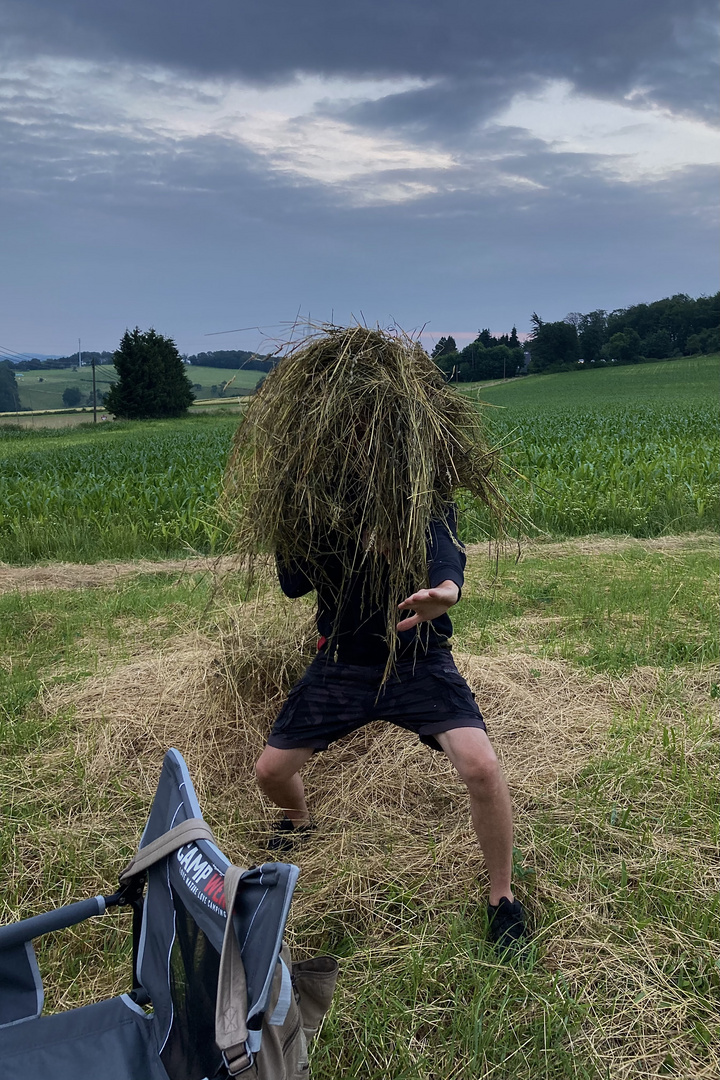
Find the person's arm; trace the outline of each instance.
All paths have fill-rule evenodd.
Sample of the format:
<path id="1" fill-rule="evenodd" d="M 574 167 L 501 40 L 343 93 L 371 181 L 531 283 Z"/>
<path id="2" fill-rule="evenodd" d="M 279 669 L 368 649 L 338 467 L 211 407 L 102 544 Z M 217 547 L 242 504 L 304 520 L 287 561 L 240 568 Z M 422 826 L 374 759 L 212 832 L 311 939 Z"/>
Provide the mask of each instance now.
<path id="1" fill-rule="evenodd" d="M 305 570 L 300 563 L 295 563 L 291 566 L 286 565 L 276 554 L 276 566 L 280 586 L 284 594 L 290 598 L 296 598 L 311 592 L 315 587 L 309 579 Z"/>
<path id="2" fill-rule="evenodd" d="M 444 614 L 459 601 L 464 583 L 465 552 L 457 537 L 457 508 L 451 506 L 444 520 L 434 520 L 430 523 L 428 543 L 428 568 L 430 588 L 417 591 L 399 605 L 400 612 L 410 610 L 415 613 L 397 624 L 397 631 L 409 630 L 423 621 L 431 621 Z"/>
<path id="3" fill-rule="evenodd" d="M 459 601 L 460 588 L 454 580 L 448 579 L 433 588 L 418 591 L 409 597 L 400 604 L 398 610 L 412 610 L 414 614 L 400 621 L 395 628 L 399 631 L 408 630 L 422 622 L 434 620 L 444 614 Z"/>

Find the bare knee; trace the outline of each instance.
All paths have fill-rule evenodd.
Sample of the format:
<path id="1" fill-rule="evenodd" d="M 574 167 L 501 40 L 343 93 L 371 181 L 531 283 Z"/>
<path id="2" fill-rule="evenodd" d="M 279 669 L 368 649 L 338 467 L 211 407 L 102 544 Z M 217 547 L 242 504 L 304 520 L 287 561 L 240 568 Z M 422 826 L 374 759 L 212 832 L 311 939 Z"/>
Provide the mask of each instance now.
<path id="1" fill-rule="evenodd" d="M 436 736 L 443 749 L 452 762 L 461 778 L 466 784 L 472 793 L 482 794 L 495 791 L 504 782 L 498 760 L 485 732 L 474 728 L 459 728 Z"/>
<path id="2" fill-rule="evenodd" d="M 458 763 L 458 772 L 470 790 L 479 792 L 494 791 L 501 782 L 502 776 L 497 758 L 493 755 L 474 755 Z"/>
<path id="3" fill-rule="evenodd" d="M 287 775 L 287 771 L 283 766 L 282 760 L 278 761 L 274 755 L 269 755 L 264 752 L 255 764 L 255 770 L 257 781 L 261 786 L 267 783 L 271 783 L 286 779 Z"/>
<path id="4" fill-rule="evenodd" d="M 262 788 L 266 785 L 286 782 L 298 772 L 307 759 L 312 754 L 312 750 L 283 750 L 267 745 L 255 765 L 255 771 L 258 782 Z"/>
<path id="5" fill-rule="evenodd" d="M 255 772 L 257 781 L 262 785 L 265 782 L 274 778 L 274 772 L 270 763 L 266 760 L 263 754 L 255 763 Z"/>

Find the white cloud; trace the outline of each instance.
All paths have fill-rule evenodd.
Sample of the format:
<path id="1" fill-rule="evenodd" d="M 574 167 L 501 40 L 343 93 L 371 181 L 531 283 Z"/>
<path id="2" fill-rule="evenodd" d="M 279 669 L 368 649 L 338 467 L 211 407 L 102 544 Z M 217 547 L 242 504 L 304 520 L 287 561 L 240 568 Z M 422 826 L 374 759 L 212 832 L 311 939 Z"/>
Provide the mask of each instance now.
<path id="1" fill-rule="evenodd" d="M 546 143 L 553 152 L 600 155 L 605 158 L 602 167 L 622 180 L 651 179 L 688 166 L 714 164 L 720 162 L 720 132 L 707 124 L 654 107 L 632 105 L 638 98 L 638 91 L 627 96 L 627 104 L 604 101 L 574 92 L 569 81 L 553 81 L 538 95 L 519 94 L 504 112 L 496 116 L 488 126 L 493 128 L 512 127 L 521 128 Z"/>
<path id="2" fill-rule="evenodd" d="M 524 170 L 526 145 L 502 134 L 509 128 L 522 128 L 552 151 L 594 156 L 580 168 L 603 173 L 611 180 L 645 180 L 688 165 L 715 162 L 720 154 L 720 134 L 707 125 L 633 102 L 618 105 L 573 93 L 569 82 L 551 82 L 537 96 L 518 95 L 507 109 L 482 126 L 461 151 L 418 141 L 407 132 L 373 130 L 355 125 L 346 118 L 348 105 L 377 100 L 428 85 L 419 79 L 351 79 L 302 76 L 287 85 L 262 87 L 226 80 L 183 77 L 160 68 L 116 63 L 106 65 L 44 58 L 26 66 L 6 67 L 0 80 L 0 113 L 30 137 L 24 141 L 29 154 L 40 151 L 44 136 L 59 136 L 55 170 L 57 180 L 76 179 L 84 174 L 112 172 L 121 145 L 140 147 L 158 184 L 165 182 L 159 158 L 156 165 L 152 150 L 177 144 L 186 147 L 211 137 L 254 156 L 260 167 L 301 183 L 321 184 L 344 202 L 357 206 L 401 204 L 439 193 L 493 196 L 503 191 L 530 192 L 544 187 Z"/>
<path id="3" fill-rule="evenodd" d="M 355 203 L 408 201 L 437 190 L 432 174 L 452 169 L 456 163 L 447 151 L 414 144 L 400 137 L 362 131 L 328 113 L 328 109 L 374 100 L 423 85 L 422 80 L 328 80 L 307 76 L 285 86 L 257 87 L 230 81 L 182 79 L 159 69 L 141 69 L 124 65 L 101 66 L 85 63 L 49 60 L 9 73 L 0 88 L 0 103 L 6 118 L 19 125 L 54 126 L 148 142 L 154 139 L 189 141 L 210 136 L 222 138 L 256 154 L 267 168 L 300 179 L 347 188 L 348 197 Z M 412 178 L 398 179 L 397 173 L 412 172 Z"/>

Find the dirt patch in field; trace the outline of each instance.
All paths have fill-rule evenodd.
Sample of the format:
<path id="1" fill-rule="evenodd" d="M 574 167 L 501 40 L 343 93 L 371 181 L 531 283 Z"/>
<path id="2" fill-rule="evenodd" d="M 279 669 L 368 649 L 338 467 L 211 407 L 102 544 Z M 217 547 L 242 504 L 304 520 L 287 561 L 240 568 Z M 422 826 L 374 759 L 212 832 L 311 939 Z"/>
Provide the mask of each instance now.
<path id="1" fill-rule="evenodd" d="M 120 579 L 149 573 L 192 574 L 203 572 L 221 574 L 231 572 L 235 567 L 237 562 L 234 556 L 211 557 L 165 560 L 140 560 L 129 562 L 101 562 L 94 564 L 57 563 L 24 567 L 16 567 L 0 562 L 0 593 L 13 591 L 28 592 L 58 589 L 72 589 L 111 586 Z"/>
<path id="2" fill-rule="evenodd" d="M 585 555 L 610 555 L 631 550 L 667 553 L 691 550 L 708 550 L 720 553 L 720 537 L 712 533 L 692 533 L 683 535 L 641 539 L 628 536 L 608 537 L 591 535 L 562 541 L 546 542 L 535 540 L 525 541 L 520 545 L 507 544 L 503 550 L 504 555 L 511 558 L 554 557 Z M 489 554 L 494 559 L 494 547 L 485 543 L 467 545 L 467 555 Z"/>
<path id="3" fill-rule="evenodd" d="M 237 569 L 236 556 L 221 556 L 163 560 L 140 560 L 125 562 L 101 562 L 93 564 L 58 563 L 20 567 L 0 563 L 0 593 L 12 591 L 29 592 L 57 589 L 71 589 L 110 586 L 120 579 L 147 573 L 189 574 L 206 572 L 221 576 Z M 559 542 L 528 541 L 519 548 L 508 545 L 505 550 L 507 557 L 528 557 L 614 554 L 633 549 L 668 553 L 687 550 L 708 550 L 720 552 L 720 539 L 716 534 L 700 533 L 640 540 L 632 537 L 598 537 L 590 536 Z M 467 547 L 468 556 L 493 554 L 493 549 L 486 544 L 472 544 Z"/>

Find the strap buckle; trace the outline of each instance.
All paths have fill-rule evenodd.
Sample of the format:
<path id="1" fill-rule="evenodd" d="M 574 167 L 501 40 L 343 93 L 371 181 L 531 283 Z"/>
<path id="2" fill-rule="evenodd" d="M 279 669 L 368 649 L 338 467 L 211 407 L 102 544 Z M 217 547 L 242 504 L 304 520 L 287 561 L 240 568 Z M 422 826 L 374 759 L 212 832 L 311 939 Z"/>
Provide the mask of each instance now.
<path id="1" fill-rule="evenodd" d="M 252 1053 L 243 1048 L 239 1054 L 235 1054 L 238 1048 L 234 1047 L 230 1049 L 230 1057 L 226 1051 L 222 1051 L 222 1056 L 223 1062 L 230 1076 L 234 1077 L 242 1074 L 252 1067 L 254 1061 L 254 1057 Z"/>

